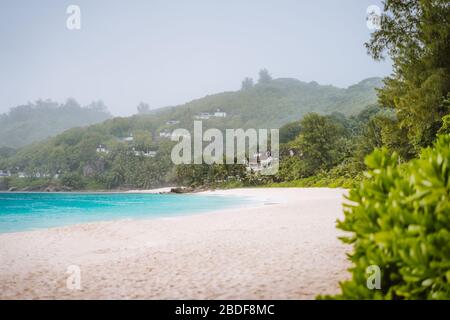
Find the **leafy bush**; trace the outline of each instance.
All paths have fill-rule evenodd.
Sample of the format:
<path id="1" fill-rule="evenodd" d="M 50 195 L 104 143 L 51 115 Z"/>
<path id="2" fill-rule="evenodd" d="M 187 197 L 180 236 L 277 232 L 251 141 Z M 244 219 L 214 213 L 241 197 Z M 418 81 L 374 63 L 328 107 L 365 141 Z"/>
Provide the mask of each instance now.
<path id="1" fill-rule="evenodd" d="M 86 187 L 86 183 L 82 176 L 78 174 L 74 173 L 69 173 L 62 176 L 61 181 L 62 185 L 71 188 L 75 190 L 80 190 L 85 188 Z"/>
<path id="2" fill-rule="evenodd" d="M 291 157 L 286 161 L 282 162 L 277 178 L 281 178 L 281 182 L 270 183 L 265 186 L 268 187 L 295 187 L 299 188 L 306 187 L 349 188 L 353 188 L 359 185 L 359 184 L 362 179 L 362 173 L 355 169 L 355 164 L 351 161 L 344 161 L 330 170 L 322 170 L 315 175 L 304 178 L 288 179 L 294 176 L 295 170 L 300 167 L 302 162 L 295 157 Z M 288 165 L 291 163 L 301 164 L 296 168 L 292 165 L 290 171 Z M 291 172 L 292 176 L 288 176 Z"/>
<path id="3" fill-rule="evenodd" d="M 350 202 L 345 205 L 345 219 L 337 223 L 340 229 L 350 232 L 350 235 L 342 238 L 344 242 L 352 244 L 354 249 L 350 257 L 353 264 L 351 280 L 341 283 L 342 294 L 334 298 L 355 299 L 450 299 L 450 135 L 439 137 L 433 148 L 423 149 L 420 158 L 403 165 L 398 165 L 398 155 L 389 153 L 386 149 L 378 149 L 365 159 L 369 168 L 367 178 L 363 180 L 359 188 L 352 189 L 349 196 Z M 368 290 L 366 268 L 372 265 L 378 265 L 381 270 L 381 289 Z"/>
<path id="4" fill-rule="evenodd" d="M 12 176 L 14 177 L 8 177 L 8 186 L 9 188 L 13 188 L 17 190 L 33 191 L 37 191 L 45 189 L 45 188 L 54 183 L 51 178 L 20 178 Z"/>
<path id="5" fill-rule="evenodd" d="M 5 178 L 0 178 L 0 191 L 8 190 L 10 185 L 10 178 L 8 177 L 3 177 Z"/>
<path id="6" fill-rule="evenodd" d="M 314 176 L 289 181 L 281 182 L 270 183 L 263 185 L 263 187 L 274 188 L 309 188 L 313 187 L 324 188 L 346 188 L 346 189 L 354 187 L 360 179 L 360 176 L 350 178 L 346 177 L 330 177 L 329 172 L 325 172 Z"/>

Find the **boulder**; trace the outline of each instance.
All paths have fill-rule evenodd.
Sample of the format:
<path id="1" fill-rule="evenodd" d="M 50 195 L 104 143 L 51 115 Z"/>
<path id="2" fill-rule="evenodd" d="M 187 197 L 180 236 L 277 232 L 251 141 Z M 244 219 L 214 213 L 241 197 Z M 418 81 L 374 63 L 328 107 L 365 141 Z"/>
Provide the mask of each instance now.
<path id="1" fill-rule="evenodd" d="M 174 187 L 176 188 L 171 188 L 171 191 L 169 192 L 179 194 L 186 193 L 190 193 L 194 191 L 194 189 L 189 187 Z"/>

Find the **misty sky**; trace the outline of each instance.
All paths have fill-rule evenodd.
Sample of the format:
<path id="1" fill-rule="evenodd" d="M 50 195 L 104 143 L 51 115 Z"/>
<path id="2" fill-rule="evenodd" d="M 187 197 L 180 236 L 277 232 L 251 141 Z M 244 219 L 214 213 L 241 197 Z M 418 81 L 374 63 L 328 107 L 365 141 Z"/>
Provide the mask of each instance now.
<path id="1" fill-rule="evenodd" d="M 366 26 L 366 8 L 373 4 L 383 7 L 378 0 L 308 0 L 252 0 L 191 0 L 187 1 L 161 0 L 130 0 L 126 1 L 98 0 L 44 0 L 36 1 L 14 0 L 0 0 L 0 112 L 5 112 L 11 107 L 42 98 L 63 102 L 71 96 L 84 105 L 99 99 L 103 100 L 114 115 L 126 115 L 135 113 L 137 104 L 141 101 L 148 102 L 153 108 L 178 104 L 213 93 L 239 89 L 241 81 L 246 76 L 257 77 L 258 69 L 267 68 L 274 77 L 288 77 L 345 87 L 368 77 L 388 75 L 391 71 L 391 62 L 374 62 L 366 53 L 363 43 L 368 40 L 371 32 Z M 81 7 L 81 30 L 70 31 L 66 27 L 66 9 L 71 3 Z"/>

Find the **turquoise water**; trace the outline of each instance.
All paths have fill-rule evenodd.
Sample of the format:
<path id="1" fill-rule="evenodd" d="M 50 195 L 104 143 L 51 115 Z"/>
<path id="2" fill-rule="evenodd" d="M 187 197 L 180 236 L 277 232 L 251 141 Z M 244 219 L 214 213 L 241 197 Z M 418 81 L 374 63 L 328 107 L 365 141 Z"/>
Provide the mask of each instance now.
<path id="1" fill-rule="evenodd" d="M 147 194 L 81 193 L 0 193 L 0 233 L 33 230 L 88 222 L 130 218 L 136 219 L 145 218 L 170 217 L 211 211 L 241 206 L 250 203 L 250 199 L 223 196 L 182 194 L 183 195 L 165 194 Z"/>

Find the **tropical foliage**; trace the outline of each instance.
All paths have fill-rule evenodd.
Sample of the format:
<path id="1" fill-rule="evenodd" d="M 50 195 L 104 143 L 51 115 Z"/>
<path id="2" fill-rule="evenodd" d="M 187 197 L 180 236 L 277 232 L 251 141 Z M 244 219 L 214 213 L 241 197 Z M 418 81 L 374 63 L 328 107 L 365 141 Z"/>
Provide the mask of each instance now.
<path id="1" fill-rule="evenodd" d="M 349 202 L 345 208 L 345 219 L 337 225 L 351 234 L 342 239 L 354 247 L 350 257 L 352 264 L 352 280 L 341 283 L 342 293 L 335 298 L 359 299 L 450 299 L 450 138 L 449 134 L 450 48 L 450 7 L 447 0 L 415 0 L 401 1 L 387 0 L 381 20 L 381 29 L 373 33 L 370 43 L 366 43 L 369 53 L 376 59 L 381 59 L 386 51 L 394 62 L 394 74 L 384 80 L 385 85 L 379 92 L 379 103 L 393 111 L 373 117 L 366 129 L 363 140 L 369 147 L 366 151 L 362 144 L 359 149 L 367 153 L 368 149 L 382 146 L 365 159 L 369 169 L 361 183 L 350 191 Z M 380 272 L 379 287 L 374 288 L 368 285 L 369 275 L 374 269 Z M 404 162 L 419 154 L 420 158 Z M 437 133 L 441 135 L 435 143 Z M 427 147 L 434 143 L 434 148 Z"/>
<path id="2" fill-rule="evenodd" d="M 293 178 L 312 175 L 319 170 L 327 170 L 341 161 L 348 154 L 341 148 L 336 149 L 336 144 L 348 138 L 347 118 L 344 114 L 349 115 L 364 108 L 359 104 L 376 100 L 374 87 L 380 84 L 380 80 L 375 78 L 365 80 L 347 90 L 289 79 L 272 79 L 267 70 L 261 70 L 258 85 L 247 79 L 244 90 L 213 95 L 173 108 L 167 108 L 151 111 L 147 103 L 140 103 L 138 107 L 139 114 L 131 117 L 110 119 L 98 124 L 83 128 L 73 128 L 43 142 L 37 142 L 17 150 L 4 148 L 0 150 L 0 170 L 9 171 L 14 175 L 7 184 L 11 188 L 23 188 L 24 182 L 16 177 L 21 173 L 29 180 L 41 180 L 41 184 L 29 182 L 34 186 L 61 185 L 75 189 L 83 188 L 90 189 L 147 188 L 176 183 L 191 186 L 214 186 L 228 184 L 233 181 L 248 185 L 258 185 L 275 180 L 245 174 L 244 165 L 230 166 L 224 165 L 183 167 L 175 168 L 170 159 L 170 151 L 173 144 L 168 138 L 159 136 L 179 127 L 187 129 L 192 132 L 193 122 L 201 112 L 214 113 L 218 108 L 227 113 L 225 117 L 211 117 L 203 122 L 204 130 L 212 127 L 221 129 L 234 128 L 276 128 L 290 120 L 295 122 L 286 126 L 293 128 L 282 139 L 296 147 L 308 149 L 302 160 L 302 171 L 293 171 Z M 297 121 L 311 110 L 316 112 L 301 123 L 309 130 L 321 129 L 321 139 L 328 140 L 323 146 L 314 134 L 310 135 L 305 130 L 301 136 Z M 314 161 L 313 157 L 322 151 L 326 152 L 320 162 Z M 339 111 L 332 120 L 319 115 Z M 286 161 L 296 162 L 301 159 L 290 159 L 286 156 Z M 154 156 L 143 156 L 152 151 Z M 99 145 L 105 149 L 98 152 Z M 315 147 L 323 148 L 315 151 Z"/>
<path id="3" fill-rule="evenodd" d="M 0 115 L 0 147 L 19 148 L 34 142 L 43 140 L 49 137 L 54 136 L 70 128 L 90 125 L 96 123 L 101 122 L 111 117 L 106 107 L 101 101 L 92 103 L 86 107 L 82 107 L 73 99 L 69 99 L 63 105 L 49 100 L 41 100 L 31 103 L 13 108 L 6 114 Z"/>
<path id="4" fill-rule="evenodd" d="M 345 242 L 353 245 L 353 252 L 350 257 L 352 264 L 352 280 L 341 283 L 343 293 L 337 298 L 364 299 L 450 299 L 450 135 L 440 136 L 434 148 L 430 147 L 423 150 L 419 158 L 399 166 L 398 155 L 390 152 L 385 148 L 377 150 L 365 159 L 369 169 L 364 180 L 358 188 L 352 189 L 348 198 L 350 202 L 345 205 L 345 219 L 339 222 L 338 227 L 351 234 L 342 238 Z M 380 288 L 371 290 L 367 285 L 368 268 L 373 265 L 378 266 L 381 271 Z"/>
<path id="5" fill-rule="evenodd" d="M 366 45 L 369 53 L 376 59 L 382 59 L 384 54 L 388 53 L 394 64 L 394 74 L 384 80 L 385 86 L 380 90 L 379 95 L 381 105 L 394 109 L 396 117 L 389 125 L 392 132 L 392 136 L 385 135 L 385 143 L 391 145 L 394 150 L 399 149 L 401 154 L 410 158 L 417 153 L 421 147 L 428 146 L 434 141 L 436 133 L 441 126 L 441 118 L 450 112 L 448 106 L 444 102 L 446 96 L 450 89 L 450 8 L 448 0 L 406 0 L 401 1 L 387 0 L 385 4 L 384 13 L 381 19 L 381 28 L 373 33 L 371 39 Z M 400 140 L 401 135 L 406 138 Z"/>

